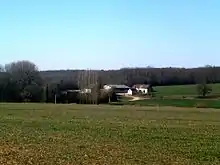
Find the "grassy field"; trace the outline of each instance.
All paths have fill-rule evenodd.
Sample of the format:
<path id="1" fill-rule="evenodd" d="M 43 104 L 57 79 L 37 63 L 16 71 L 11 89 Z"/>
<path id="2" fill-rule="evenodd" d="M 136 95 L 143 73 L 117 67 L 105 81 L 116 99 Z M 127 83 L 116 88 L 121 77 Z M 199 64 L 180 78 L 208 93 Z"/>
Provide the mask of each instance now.
<path id="1" fill-rule="evenodd" d="M 149 106 L 168 106 L 179 107 L 183 107 L 190 108 L 188 107 L 203 108 L 213 108 L 220 109 L 220 100 L 202 99 L 160 99 L 154 98 L 156 99 L 139 100 L 137 101 L 127 102 L 129 101 L 120 103 L 126 105 L 132 105 Z M 119 102 L 118 104 L 120 104 Z"/>
<path id="2" fill-rule="evenodd" d="M 23 104 L 0 104 L 0 164 L 18 164 L 22 165 L 27 164 L 46 164 L 51 165 L 60 164 L 64 165 L 71 164 L 83 164 L 87 165 L 97 164 L 116 165 L 159 164 L 163 165 L 180 164 L 220 164 L 220 111 L 212 109 L 193 109 L 166 107 L 157 108 L 151 107 L 119 106 L 97 105 L 69 105 Z"/>
<path id="3" fill-rule="evenodd" d="M 159 86 L 155 87 L 156 92 L 157 91 L 156 95 L 159 96 L 180 96 L 178 95 L 185 96 L 195 96 L 199 93 L 197 93 L 196 85 L 176 85 L 172 86 Z M 212 94 L 220 94 L 220 84 L 209 84 L 212 88 Z"/>

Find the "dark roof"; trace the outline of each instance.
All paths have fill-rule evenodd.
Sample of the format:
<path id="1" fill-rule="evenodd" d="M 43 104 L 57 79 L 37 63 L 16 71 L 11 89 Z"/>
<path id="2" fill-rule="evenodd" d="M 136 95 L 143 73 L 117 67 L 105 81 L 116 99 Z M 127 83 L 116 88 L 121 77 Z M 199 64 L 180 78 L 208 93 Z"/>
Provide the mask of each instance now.
<path id="1" fill-rule="evenodd" d="M 135 91 L 137 91 L 136 88 L 130 88 L 130 90 Z"/>
<path id="2" fill-rule="evenodd" d="M 147 84 L 137 84 L 132 87 L 134 88 L 148 88 L 152 86 L 148 84 Z"/>
<path id="3" fill-rule="evenodd" d="M 64 91 L 60 92 L 63 94 L 71 93 L 80 92 L 80 90 L 66 90 Z"/>
<path id="4" fill-rule="evenodd" d="M 112 84 L 108 84 L 108 86 L 115 88 L 128 89 L 129 89 L 131 88 L 125 85 Z"/>

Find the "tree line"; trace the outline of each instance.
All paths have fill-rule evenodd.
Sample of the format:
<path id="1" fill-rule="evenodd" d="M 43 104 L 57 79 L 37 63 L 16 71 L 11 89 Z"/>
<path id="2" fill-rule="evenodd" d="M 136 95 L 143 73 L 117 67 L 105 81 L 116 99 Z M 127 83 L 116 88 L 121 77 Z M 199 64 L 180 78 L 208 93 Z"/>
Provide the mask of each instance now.
<path id="1" fill-rule="evenodd" d="M 16 62 L 13 62 L 4 66 L 0 66 L 0 102 L 54 102 L 54 97 L 56 94 L 58 102 L 65 102 L 67 97 L 76 99 L 73 101 L 84 102 L 76 96 L 67 95 L 63 96 L 63 91 L 82 88 L 80 84 L 84 84 L 86 80 L 87 84 L 96 82 L 96 79 L 94 82 L 83 79 L 79 78 L 80 73 L 85 72 L 85 70 L 71 70 L 49 71 L 39 71 L 37 66 L 33 63 L 29 61 L 20 61 Z M 124 84 L 130 86 L 137 84 L 150 84 L 154 86 L 163 85 L 173 85 L 196 84 L 216 83 L 220 83 L 220 67 L 205 66 L 205 67 L 186 69 L 188 68 L 154 68 L 150 67 L 142 68 L 125 68 L 118 70 L 93 70 L 92 73 L 96 75 L 101 81 L 97 83 L 93 90 L 96 95 L 87 96 L 83 95 L 79 98 L 89 98 L 90 102 L 94 102 L 92 98 L 96 97 L 96 104 L 100 100 L 109 100 L 109 93 L 100 92 L 100 89 L 103 84 Z M 89 77 L 87 75 L 83 77 Z"/>
<path id="2" fill-rule="evenodd" d="M 109 98 L 114 98 L 115 93 L 111 91 L 108 92 L 101 90 L 102 86 L 100 77 L 98 73 L 93 71 L 88 72 L 86 71 L 79 71 L 77 78 L 73 79 L 72 80 L 71 76 L 60 79 L 59 78 L 54 81 L 48 81 L 43 77 L 35 64 L 29 61 L 20 61 L 16 62 L 13 62 L 0 67 L 0 102 L 44 102 L 48 103 L 52 102 L 63 103 L 86 103 L 92 104 L 107 103 L 109 100 Z M 86 88 L 88 85 L 92 85 L 91 89 L 91 93 L 80 93 L 77 91 L 80 87 Z M 82 79 L 79 79 L 80 75 L 83 75 Z M 85 73 L 91 73 L 89 74 L 83 74 Z M 96 76 L 90 76 L 94 74 Z M 81 86 L 82 83 L 85 86 Z"/>
<path id="3" fill-rule="evenodd" d="M 101 77 L 103 84 L 124 84 L 130 86 L 137 84 L 150 84 L 154 86 L 177 85 L 196 84 L 205 83 L 209 84 L 210 83 L 220 83 L 220 67 L 208 66 L 196 68 L 154 68 L 150 67 L 142 68 L 125 68 L 118 70 L 95 70 Z M 39 72 L 45 81 L 50 82 L 56 82 L 61 79 L 76 80 L 78 75 L 82 70 L 60 70 L 56 71 L 45 71 Z"/>
<path id="4" fill-rule="evenodd" d="M 20 61 L 16 62 L 13 62 L 9 64 L 7 64 L 3 67 L 1 67 L 0 80 L 0 93 L 1 95 L 0 99 L 1 101 L 14 102 L 18 102 L 27 101 L 36 102 L 43 101 L 43 92 L 44 88 L 43 87 L 44 85 L 43 80 L 40 74 L 36 65 L 28 61 Z"/>

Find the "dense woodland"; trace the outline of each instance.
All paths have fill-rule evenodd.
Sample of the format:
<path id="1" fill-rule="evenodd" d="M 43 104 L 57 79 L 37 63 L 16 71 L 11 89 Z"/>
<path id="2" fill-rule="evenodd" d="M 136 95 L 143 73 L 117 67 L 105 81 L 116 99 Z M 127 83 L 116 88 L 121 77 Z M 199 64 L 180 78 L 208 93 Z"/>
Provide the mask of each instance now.
<path id="1" fill-rule="evenodd" d="M 65 101 L 60 98 L 66 98 L 61 96 L 61 92 L 66 90 L 79 89 L 79 84 L 82 83 L 79 79 L 79 75 L 84 71 L 80 70 L 70 70 L 48 71 L 39 71 L 36 65 L 28 61 L 19 61 L 17 62 L 13 62 L 4 66 L 0 67 L 0 100 L 3 102 L 22 102 L 26 101 L 31 102 L 53 102 L 55 93 L 58 97 L 58 100 L 62 100 L 61 103 Z M 102 70 L 98 70 L 92 71 L 98 76 L 101 81 L 99 88 L 104 84 L 125 84 L 129 86 L 136 84 L 150 84 L 154 86 L 165 85 L 174 85 L 208 83 L 220 83 L 220 67 L 205 66 L 207 67 L 194 68 L 190 69 L 180 68 L 153 68 L 149 67 L 143 68 L 126 68 L 118 70 L 110 70 L 106 71 Z M 98 95 L 105 95 L 107 99 L 110 94 L 100 94 Z"/>
<path id="2" fill-rule="evenodd" d="M 118 70 L 107 70 L 95 71 L 101 76 L 103 84 L 125 84 L 129 86 L 136 84 L 151 84 L 155 86 L 170 85 L 182 85 L 187 84 L 210 83 L 220 83 L 220 67 L 205 66 L 205 67 L 187 69 L 185 68 L 152 68 L 148 67 L 144 68 L 126 68 Z M 77 80 L 80 70 L 61 70 L 57 71 L 44 71 L 40 73 L 45 82 L 57 82 L 61 80 L 68 80 L 72 81 Z"/>

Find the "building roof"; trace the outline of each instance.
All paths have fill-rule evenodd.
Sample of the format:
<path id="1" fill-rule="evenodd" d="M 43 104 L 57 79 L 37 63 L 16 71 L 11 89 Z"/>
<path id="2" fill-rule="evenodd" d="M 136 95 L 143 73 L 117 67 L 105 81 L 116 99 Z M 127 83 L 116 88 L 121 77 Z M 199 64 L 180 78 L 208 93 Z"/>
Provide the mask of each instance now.
<path id="1" fill-rule="evenodd" d="M 137 84 L 132 87 L 134 88 L 146 88 L 146 89 L 150 87 L 152 85 L 146 84 Z"/>
<path id="2" fill-rule="evenodd" d="M 108 84 L 106 85 L 112 88 L 118 88 L 129 89 L 131 88 L 125 85 L 121 85 L 113 84 Z"/>
<path id="3" fill-rule="evenodd" d="M 78 92 L 80 92 L 80 90 L 66 90 L 61 92 L 63 94 Z"/>
<path id="4" fill-rule="evenodd" d="M 136 88 L 131 88 L 128 90 L 137 91 Z"/>

